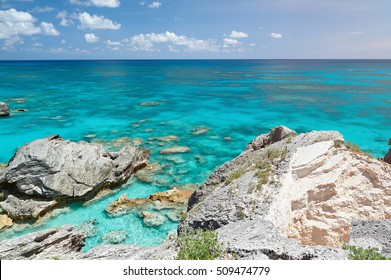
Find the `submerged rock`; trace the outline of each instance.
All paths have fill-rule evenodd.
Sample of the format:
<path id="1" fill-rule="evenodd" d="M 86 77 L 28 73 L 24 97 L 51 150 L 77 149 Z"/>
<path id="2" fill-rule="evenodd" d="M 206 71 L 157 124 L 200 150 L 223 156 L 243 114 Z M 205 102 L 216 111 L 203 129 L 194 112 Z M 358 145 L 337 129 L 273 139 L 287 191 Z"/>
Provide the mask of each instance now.
<path id="1" fill-rule="evenodd" d="M 190 152 L 191 149 L 189 147 L 185 146 L 172 146 L 174 147 L 167 148 L 160 151 L 160 154 L 173 154 L 182 153 L 186 153 Z"/>
<path id="2" fill-rule="evenodd" d="M 192 134 L 195 135 L 199 135 L 207 133 L 210 129 L 207 127 L 199 126 L 197 126 L 193 128 L 193 130 Z"/>
<path id="3" fill-rule="evenodd" d="M 162 215 L 159 214 L 155 212 L 142 211 L 141 214 L 143 221 L 145 225 L 153 227 L 162 225 L 166 220 L 166 218 Z"/>
<path id="4" fill-rule="evenodd" d="M 13 223 L 12 219 L 8 217 L 8 216 L 4 214 L 0 214 L 0 230 L 1 230 L 5 228 L 11 227 L 13 224 Z"/>
<path id="5" fill-rule="evenodd" d="M 161 103 L 154 101 L 150 102 L 144 102 L 139 105 L 141 106 L 157 106 Z"/>
<path id="6" fill-rule="evenodd" d="M 54 228 L 33 233 L 0 242 L 0 259 L 5 260 L 41 259 L 76 259 L 79 253 L 84 244 L 86 237 L 84 234 L 74 231 L 72 226 L 64 226 L 59 228 Z"/>
<path id="7" fill-rule="evenodd" d="M 75 230 L 79 232 L 83 233 L 87 236 L 85 237 L 91 237 L 96 236 L 98 232 L 97 227 L 97 223 L 96 219 L 91 219 L 78 226 L 75 227 Z"/>
<path id="8" fill-rule="evenodd" d="M 293 131 L 284 127 L 276 127 L 268 134 L 260 135 L 250 143 L 242 154 L 218 168 L 190 198 L 187 217 L 179 226 L 179 230 L 188 227 L 210 229 L 216 229 L 248 219 L 263 219 L 271 222 L 282 236 L 293 238 L 306 245 L 322 245 L 338 247 L 349 240 L 352 220 L 382 220 L 391 218 L 391 166 L 381 161 L 346 147 L 342 135 L 334 131 L 315 131 L 298 135 Z"/>
<path id="9" fill-rule="evenodd" d="M 148 150 L 127 146 L 117 153 L 111 152 L 107 152 L 99 145 L 95 145 L 82 142 L 77 143 L 63 140 L 60 136 L 56 135 L 51 137 L 40 139 L 25 145 L 19 149 L 10 161 L 4 173 L 4 183 L 14 186 L 19 193 L 32 196 L 36 196 L 50 198 L 83 198 L 92 193 L 98 192 L 101 188 L 111 186 L 122 183 L 126 180 L 136 171 L 146 165 L 149 154 Z"/>
<path id="10" fill-rule="evenodd" d="M 0 117 L 2 117 L 9 116 L 10 114 L 10 110 L 7 104 L 3 102 L 0 102 Z"/>
<path id="11" fill-rule="evenodd" d="M 105 244 L 117 244 L 121 243 L 127 238 L 128 234 L 126 231 L 122 230 L 113 230 L 115 231 L 111 231 L 103 236 L 102 239 L 102 243 Z"/>
<path id="12" fill-rule="evenodd" d="M 169 136 L 157 137 L 151 137 L 147 140 L 153 141 L 170 142 L 174 141 L 178 141 L 179 139 L 179 137 L 175 135 L 167 135 Z"/>

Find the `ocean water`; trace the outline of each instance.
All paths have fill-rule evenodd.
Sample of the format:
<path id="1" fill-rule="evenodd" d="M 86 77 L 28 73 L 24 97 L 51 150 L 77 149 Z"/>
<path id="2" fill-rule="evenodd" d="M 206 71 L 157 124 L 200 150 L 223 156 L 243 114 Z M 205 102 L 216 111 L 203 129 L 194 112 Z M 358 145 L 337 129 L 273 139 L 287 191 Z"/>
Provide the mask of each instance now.
<path id="1" fill-rule="evenodd" d="M 87 239 L 85 250 L 101 244 L 103 236 L 113 230 L 125 231 L 128 237 L 122 242 L 147 246 L 159 244 L 171 231 L 175 231 L 177 223 L 167 219 L 165 223 L 157 227 L 146 226 L 136 212 L 116 217 L 109 217 L 103 210 L 109 203 L 123 194 L 127 194 L 130 198 L 147 197 L 152 193 L 166 190 L 174 185 L 201 184 L 216 167 L 238 155 L 254 137 L 282 124 L 300 132 L 315 130 L 339 130 L 349 140 L 376 157 L 384 156 L 388 148 L 387 142 L 391 135 L 391 61 L 387 60 L 146 60 L 130 61 L 0 61 L 0 100 L 8 103 L 12 110 L 25 109 L 29 112 L 13 112 L 12 117 L 0 119 L 0 162 L 7 163 L 18 147 L 33 140 L 55 134 L 71 140 L 106 143 L 107 148 L 116 149 L 108 142 L 123 137 L 144 139 L 143 146 L 151 150 L 151 161 L 165 165 L 153 183 L 147 183 L 133 180 L 110 196 L 89 205 L 74 203 L 38 224 L 29 224 L 0 232 L 0 239 L 8 238 L 45 228 L 66 224 L 81 224 L 92 219 L 96 219 L 96 232 Z M 191 152 L 173 157 L 159 154 L 159 150 L 174 145 L 190 146 Z M 160 137 L 175 134 L 180 140 L 171 143 L 147 140 L 152 137 Z M 194 129 L 198 126 L 210 128 L 206 134 L 194 135 Z M 158 106 L 139 106 L 144 102 L 159 102 Z"/>

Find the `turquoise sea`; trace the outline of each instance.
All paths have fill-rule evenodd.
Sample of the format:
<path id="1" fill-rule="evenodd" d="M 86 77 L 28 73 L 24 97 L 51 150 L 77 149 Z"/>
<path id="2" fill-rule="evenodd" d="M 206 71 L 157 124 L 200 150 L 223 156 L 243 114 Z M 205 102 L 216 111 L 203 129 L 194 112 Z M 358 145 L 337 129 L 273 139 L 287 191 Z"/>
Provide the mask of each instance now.
<path id="1" fill-rule="evenodd" d="M 104 211 L 107 204 L 126 193 L 130 198 L 147 197 L 152 193 L 166 190 L 174 185 L 201 184 L 215 168 L 238 155 L 250 140 L 278 125 L 283 124 L 299 132 L 315 130 L 338 130 L 349 140 L 376 157 L 384 156 L 388 148 L 387 142 L 391 135 L 391 60 L 141 60 L 123 61 L 0 61 L 0 100 L 8 103 L 12 110 L 25 109 L 29 112 L 14 112 L 11 117 L 0 119 L 0 162 L 7 163 L 18 147 L 33 140 L 55 134 L 74 141 L 107 142 L 123 137 L 144 139 L 142 146 L 151 150 L 151 162 L 158 162 L 164 166 L 153 183 L 147 183 L 133 180 L 114 194 L 90 205 L 75 203 L 38 225 L 24 225 L 0 233 L 0 239 L 8 238 L 45 228 L 66 224 L 79 224 L 96 218 L 96 231 L 87 240 L 85 251 L 101 243 L 104 235 L 113 230 L 127 231 L 127 238 L 122 242 L 148 246 L 159 244 L 171 231 L 175 231 L 177 223 L 168 219 L 163 225 L 156 227 L 146 226 L 136 212 L 110 219 Z M 173 157 L 159 154 L 159 150 L 174 145 L 190 146 L 191 152 Z M 175 134 L 180 139 L 175 142 L 160 142 L 147 139 Z M 192 134 L 197 126 L 210 128 L 208 132 L 198 135 Z M 158 106 L 139 106 L 144 102 L 158 102 Z M 110 149 L 116 148 L 107 144 Z"/>

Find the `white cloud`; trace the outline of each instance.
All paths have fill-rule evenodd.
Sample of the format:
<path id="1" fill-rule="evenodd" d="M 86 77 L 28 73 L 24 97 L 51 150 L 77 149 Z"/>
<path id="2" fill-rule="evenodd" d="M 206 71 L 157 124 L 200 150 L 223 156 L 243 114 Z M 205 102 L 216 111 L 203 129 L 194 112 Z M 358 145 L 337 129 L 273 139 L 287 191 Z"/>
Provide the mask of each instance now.
<path id="1" fill-rule="evenodd" d="M 247 38 L 248 36 L 248 34 L 243 32 L 233 31 L 232 31 L 230 35 L 229 36 L 229 37 L 234 39 L 243 38 Z"/>
<path id="2" fill-rule="evenodd" d="M 101 7 L 116 8 L 120 6 L 120 1 L 118 0 L 90 0 L 91 4 L 92 4 L 97 7 Z"/>
<path id="3" fill-rule="evenodd" d="M 143 6 L 147 3 L 145 1 L 141 1 L 140 4 L 142 6 Z"/>
<path id="4" fill-rule="evenodd" d="M 60 24 L 60 26 L 64 26 L 65 27 L 70 25 L 74 23 L 74 21 L 70 19 L 69 20 L 68 13 L 68 12 L 64 10 L 65 11 L 62 11 L 58 13 L 57 12 L 56 18 L 57 18 L 61 19 Z"/>
<path id="5" fill-rule="evenodd" d="M 40 25 L 40 26 L 42 30 L 43 34 L 50 36 L 59 36 L 60 34 L 60 32 L 56 30 L 53 24 L 52 23 L 42 22 Z"/>
<path id="6" fill-rule="evenodd" d="M 278 33 L 271 33 L 270 36 L 275 39 L 280 39 L 284 36 L 282 34 Z"/>
<path id="7" fill-rule="evenodd" d="M 70 4 L 74 5 L 83 6 L 89 6 L 91 5 L 89 1 L 72 0 L 69 0 Z"/>
<path id="8" fill-rule="evenodd" d="M 86 6 L 86 7 L 90 6 L 103 7 L 112 8 L 116 8 L 120 6 L 120 0 L 91 0 L 87 1 L 73 0 L 69 0 L 70 3 L 74 5 L 82 6 Z"/>
<path id="9" fill-rule="evenodd" d="M 77 15 L 81 25 L 78 27 L 81 29 L 92 29 L 90 30 L 107 29 L 116 30 L 120 29 L 121 25 L 122 24 L 116 23 L 115 23 L 109 19 L 106 18 L 102 16 L 95 15 L 91 15 L 88 13 L 84 12 Z"/>
<path id="10" fill-rule="evenodd" d="M 147 5 L 149 6 L 147 7 L 156 9 L 162 6 L 162 3 L 158 2 L 153 2 Z"/>
<path id="11" fill-rule="evenodd" d="M 202 40 L 194 38 L 190 38 L 186 36 L 182 35 L 177 35 L 172 32 L 166 31 L 165 33 L 155 34 L 156 33 L 141 34 L 131 37 L 130 42 L 131 47 L 135 51 L 157 51 L 158 49 L 154 48 L 155 44 L 159 44 L 166 43 L 170 44 L 172 50 L 175 46 L 178 47 L 183 47 L 183 52 L 195 52 L 199 51 L 216 52 L 220 49 L 213 40 Z"/>
<path id="12" fill-rule="evenodd" d="M 92 33 L 88 33 L 84 35 L 86 42 L 91 43 L 95 43 L 99 41 L 99 37 Z"/>
<path id="13" fill-rule="evenodd" d="M 60 34 L 51 23 L 43 22 L 38 26 L 35 25 L 37 19 L 33 17 L 29 12 L 18 11 L 14 9 L 10 9 L 8 10 L 0 10 L 0 40 L 5 40 L 3 45 L 3 49 L 12 49 L 13 45 L 23 43 L 22 36 L 31 36 L 36 34 L 40 34 L 52 36 L 57 36 Z"/>
<path id="14" fill-rule="evenodd" d="M 238 40 L 230 38 L 224 38 L 224 44 L 231 45 L 238 45 L 240 42 Z"/>
<path id="15" fill-rule="evenodd" d="M 109 40 L 105 41 L 106 44 L 110 46 L 122 46 L 122 43 L 117 41 L 114 41 Z"/>
<path id="16" fill-rule="evenodd" d="M 42 7 L 36 7 L 31 10 L 31 12 L 36 13 L 46 13 L 51 12 L 55 10 L 55 8 L 49 6 L 46 6 Z"/>

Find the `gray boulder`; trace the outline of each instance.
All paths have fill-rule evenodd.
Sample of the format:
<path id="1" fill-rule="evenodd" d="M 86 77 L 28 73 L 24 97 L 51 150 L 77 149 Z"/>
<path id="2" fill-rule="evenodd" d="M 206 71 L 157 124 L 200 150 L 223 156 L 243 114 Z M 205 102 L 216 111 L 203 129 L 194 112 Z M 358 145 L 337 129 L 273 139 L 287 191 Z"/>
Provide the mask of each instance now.
<path id="1" fill-rule="evenodd" d="M 352 229 L 349 242 L 349 245 L 366 248 L 370 247 L 374 247 L 378 248 L 381 254 L 387 257 L 391 257 L 391 220 L 384 220 L 380 221 L 356 221 L 352 223 Z"/>
<path id="2" fill-rule="evenodd" d="M 149 154 L 148 150 L 127 146 L 118 152 L 106 152 L 101 145 L 96 145 L 83 142 L 76 143 L 64 140 L 58 135 L 48 137 L 34 141 L 23 146 L 19 149 L 10 161 L 2 177 L 3 184 L 11 185 L 16 187 L 18 192 L 25 195 L 52 198 L 78 199 L 87 197 L 95 194 L 103 187 L 108 187 L 120 184 L 126 180 L 136 171 L 146 165 Z"/>
<path id="3" fill-rule="evenodd" d="M 9 116 L 10 114 L 10 110 L 7 104 L 3 102 L 0 102 L 0 117 Z"/>
<path id="4" fill-rule="evenodd" d="M 0 242 L 0 259 L 5 260 L 41 259 L 71 259 L 76 258 L 79 254 L 79 252 L 84 245 L 84 242 L 86 237 L 84 234 L 74 231 L 72 226 L 64 226 L 62 227 L 45 230 L 15 238 L 6 240 Z"/>

